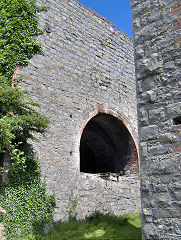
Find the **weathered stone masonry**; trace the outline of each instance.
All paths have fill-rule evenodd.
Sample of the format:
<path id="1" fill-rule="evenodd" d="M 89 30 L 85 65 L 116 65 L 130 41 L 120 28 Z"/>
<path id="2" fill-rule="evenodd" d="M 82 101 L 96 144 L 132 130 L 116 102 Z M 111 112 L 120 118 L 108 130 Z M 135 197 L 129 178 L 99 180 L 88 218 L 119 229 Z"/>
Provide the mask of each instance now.
<path id="1" fill-rule="evenodd" d="M 143 215 L 143 239 L 172 239 L 176 240 L 181 239 L 181 72 L 180 68 L 181 58 L 181 1 L 169 0 L 148 0 L 144 1 L 132 0 L 132 11 L 134 35 L 136 75 L 137 79 L 138 105 L 140 148 L 141 188 L 141 192 Z"/>
<path id="2" fill-rule="evenodd" d="M 38 4 L 49 6 L 48 11 L 39 13 L 39 22 L 41 27 L 46 29 L 43 35 L 38 37 L 43 47 L 44 55 L 37 55 L 32 59 L 27 67 L 20 70 L 24 76 L 21 88 L 29 90 L 34 99 L 41 104 L 41 112 L 47 116 L 51 121 L 50 127 L 46 136 L 41 138 L 39 143 L 34 143 L 34 148 L 41 161 L 42 175 L 46 176 L 47 188 L 48 193 L 55 193 L 56 200 L 55 215 L 55 220 L 68 218 L 68 213 L 72 205 L 76 203 L 77 219 L 83 218 L 95 210 L 108 211 L 120 215 L 126 212 L 140 211 L 140 204 L 137 151 L 138 142 L 137 131 L 136 97 L 134 68 L 133 45 L 132 40 L 102 17 L 87 9 L 76 1 L 72 0 L 37 0 Z M 100 162 L 102 153 L 109 152 L 105 156 L 106 160 L 103 167 L 107 167 L 107 161 L 112 169 L 110 151 L 116 155 L 116 160 L 113 170 L 118 171 L 122 161 L 122 157 L 129 159 L 124 170 L 125 174 L 119 178 L 119 182 L 112 180 L 105 180 L 97 174 L 85 173 L 90 171 L 87 164 L 80 173 L 80 149 L 82 149 L 83 158 L 86 162 L 85 155 L 86 151 L 96 159 Z M 129 144 L 124 146 L 124 137 L 116 133 L 122 130 L 126 133 L 125 141 Z M 101 147 L 100 154 L 96 150 L 96 142 Z M 102 164 L 98 165 L 92 171 L 98 172 Z M 122 156 L 120 150 L 124 148 L 128 150 Z M 110 142 L 114 145 L 109 149 Z M 81 141 L 83 131 L 84 135 Z"/>

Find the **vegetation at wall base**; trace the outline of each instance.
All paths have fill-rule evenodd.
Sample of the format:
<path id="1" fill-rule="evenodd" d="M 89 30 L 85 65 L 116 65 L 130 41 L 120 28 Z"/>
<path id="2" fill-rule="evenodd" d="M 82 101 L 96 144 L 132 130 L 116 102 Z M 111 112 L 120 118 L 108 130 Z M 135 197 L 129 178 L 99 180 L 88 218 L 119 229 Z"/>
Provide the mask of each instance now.
<path id="1" fill-rule="evenodd" d="M 89 240 L 87 239 L 94 240 L 96 239 L 101 240 L 141 240 L 141 214 L 137 214 L 133 213 L 127 214 L 121 217 L 117 217 L 113 215 L 107 214 L 105 215 L 96 211 L 94 214 L 89 217 L 84 221 L 80 222 L 72 221 L 59 223 L 55 225 L 53 229 L 47 234 L 36 235 L 35 240 Z"/>
<path id="2" fill-rule="evenodd" d="M 52 214 L 55 203 L 54 196 L 46 196 L 46 190 L 45 181 L 41 179 L 40 168 L 38 161 L 30 147 L 27 144 L 27 140 L 31 139 L 35 140 L 34 133 L 44 134 L 47 128 L 49 123 L 48 119 L 36 111 L 39 105 L 32 100 L 27 91 L 22 91 L 15 87 L 16 83 L 20 78 L 15 77 L 15 73 L 16 69 L 27 64 L 29 59 L 35 54 L 42 53 L 40 44 L 36 42 L 35 37 L 43 32 L 39 28 L 36 13 L 46 8 L 42 7 L 37 7 L 34 0 L 1 0 L 0 3 L 0 93 L 0 167 L 3 163 L 3 153 L 8 153 L 11 159 L 9 168 L 7 172 L 8 181 L 2 184 L 0 191 L 0 201 L 1 207 L 7 212 L 0 215 L 0 221 L 4 226 L 7 239 L 34 239 L 35 234 L 43 229 L 44 225 L 52 221 Z M 5 171 L 1 166 L 1 174 Z"/>
<path id="3" fill-rule="evenodd" d="M 8 173 L 8 184 L 5 184 L 1 190 L 0 200 L 2 208 L 7 212 L 1 216 L 1 219 L 5 228 L 5 231 L 7 235 L 7 239 L 12 239 L 10 238 L 16 237 L 19 239 L 23 239 L 30 235 L 34 236 L 38 231 L 42 232 L 45 224 L 53 221 L 52 216 L 52 211 L 55 204 L 54 200 L 54 196 L 46 196 L 45 182 L 41 180 L 40 171 L 39 165 L 37 159 L 30 154 L 25 154 L 18 149 L 14 149 L 12 152 L 11 164 Z"/>

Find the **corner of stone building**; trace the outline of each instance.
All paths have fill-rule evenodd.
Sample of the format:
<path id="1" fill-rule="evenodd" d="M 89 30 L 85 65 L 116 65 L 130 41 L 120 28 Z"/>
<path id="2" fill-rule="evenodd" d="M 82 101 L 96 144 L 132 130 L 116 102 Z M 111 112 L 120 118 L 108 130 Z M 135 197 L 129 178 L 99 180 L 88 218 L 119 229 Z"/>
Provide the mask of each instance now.
<path id="1" fill-rule="evenodd" d="M 179 199 L 177 194 L 181 194 L 180 181 L 181 174 L 180 163 L 181 121 L 180 123 L 181 111 L 180 78 L 181 74 L 180 67 L 180 56 L 181 51 L 180 44 L 180 35 L 181 31 L 180 22 L 180 1 L 167 0 L 151 1 L 142 1 L 132 0 L 132 10 L 135 57 L 135 62 L 137 85 L 138 112 L 140 147 L 141 188 L 143 231 L 143 239 L 179 239 L 181 236 L 179 229 L 180 214 Z M 177 184 L 178 188 L 174 188 Z"/>

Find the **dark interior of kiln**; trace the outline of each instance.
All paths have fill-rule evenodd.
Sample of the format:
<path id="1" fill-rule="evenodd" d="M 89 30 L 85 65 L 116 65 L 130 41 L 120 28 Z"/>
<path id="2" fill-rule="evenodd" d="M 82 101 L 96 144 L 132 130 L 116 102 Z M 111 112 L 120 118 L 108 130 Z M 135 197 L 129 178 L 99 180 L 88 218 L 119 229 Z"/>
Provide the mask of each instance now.
<path id="1" fill-rule="evenodd" d="M 85 127 L 81 137 L 80 146 L 80 171 L 86 173 L 103 173 L 107 172 L 116 173 L 120 173 L 120 175 L 124 175 L 128 169 L 130 173 L 137 173 L 138 167 L 138 157 L 136 147 L 132 137 L 128 130 L 122 121 L 112 115 L 103 113 L 99 113 L 90 120 Z"/>

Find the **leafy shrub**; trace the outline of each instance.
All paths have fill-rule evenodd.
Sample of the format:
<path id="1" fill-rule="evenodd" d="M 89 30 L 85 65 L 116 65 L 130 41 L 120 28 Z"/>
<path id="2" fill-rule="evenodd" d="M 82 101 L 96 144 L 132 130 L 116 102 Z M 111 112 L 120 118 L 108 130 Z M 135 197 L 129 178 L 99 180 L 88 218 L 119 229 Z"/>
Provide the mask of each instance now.
<path id="1" fill-rule="evenodd" d="M 2 152 L 5 148 L 10 149 L 14 142 L 24 142 L 28 139 L 34 139 L 33 132 L 44 133 L 49 123 L 48 119 L 39 113 L 35 111 L 34 107 L 39 107 L 38 103 L 33 102 L 26 91 L 21 91 L 17 88 L 13 88 L 6 83 L 4 84 L 2 83 L 2 79 L 7 79 L 7 78 L 0 76 L 0 152 Z"/>

